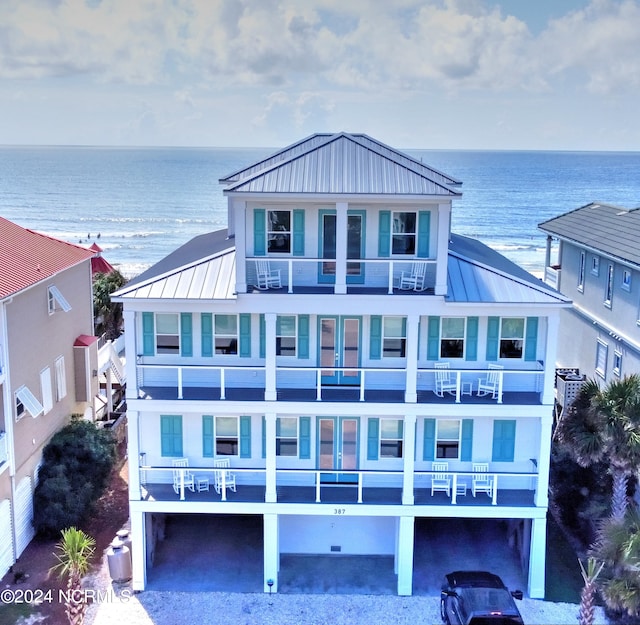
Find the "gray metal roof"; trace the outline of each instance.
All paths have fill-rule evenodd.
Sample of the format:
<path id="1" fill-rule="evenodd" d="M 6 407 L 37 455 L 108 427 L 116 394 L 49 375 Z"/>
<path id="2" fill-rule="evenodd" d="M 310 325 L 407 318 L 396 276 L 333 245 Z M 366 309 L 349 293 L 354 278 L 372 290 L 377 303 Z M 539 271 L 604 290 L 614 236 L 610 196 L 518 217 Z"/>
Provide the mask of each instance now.
<path id="1" fill-rule="evenodd" d="M 221 180 L 230 183 L 224 193 L 272 193 L 358 195 L 412 195 L 457 198 L 462 194 L 449 185 L 459 185 L 458 181 L 364 135 L 352 135 L 345 132 L 332 135 L 314 135 Z"/>
<path id="2" fill-rule="evenodd" d="M 591 248 L 605 254 L 631 264 L 640 265 L 640 208 L 629 209 L 602 203 L 592 203 L 539 224 L 540 229 L 563 240 L 569 241 L 579 246 Z"/>

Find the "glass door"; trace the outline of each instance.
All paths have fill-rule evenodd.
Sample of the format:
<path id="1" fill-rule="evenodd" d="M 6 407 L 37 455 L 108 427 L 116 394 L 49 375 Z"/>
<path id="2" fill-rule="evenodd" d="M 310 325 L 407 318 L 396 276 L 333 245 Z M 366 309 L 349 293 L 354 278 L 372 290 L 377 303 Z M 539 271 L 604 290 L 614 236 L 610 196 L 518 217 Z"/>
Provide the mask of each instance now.
<path id="1" fill-rule="evenodd" d="M 322 483 L 357 483 L 357 474 L 335 473 L 341 470 L 350 471 L 358 471 L 358 419 L 347 417 L 320 417 L 318 421 L 318 470 L 333 471 L 333 473 L 321 473 L 321 479 Z"/>
<path id="2" fill-rule="evenodd" d="M 325 260 L 320 263 L 320 269 L 318 279 L 320 283 L 335 283 L 336 265 L 336 216 L 335 211 L 320 211 L 320 257 Z M 349 211 L 347 217 L 347 259 L 361 259 L 364 255 L 364 237 L 363 237 L 365 217 L 365 211 Z M 347 262 L 347 283 L 364 283 L 364 263 L 352 262 Z"/>
<path id="3" fill-rule="evenodd" d="M 319 330 L 320 360 L 319 365 L 322 369 L 322 384 L 331 385 L 360 385 L 360 373 L 358 369 L 360 365 L 361 321 L 360 317 L 319 317 Z M 340 368 L 342 367 L 354 367 L 354 369 L 335 370 L 330 368 Z"/>

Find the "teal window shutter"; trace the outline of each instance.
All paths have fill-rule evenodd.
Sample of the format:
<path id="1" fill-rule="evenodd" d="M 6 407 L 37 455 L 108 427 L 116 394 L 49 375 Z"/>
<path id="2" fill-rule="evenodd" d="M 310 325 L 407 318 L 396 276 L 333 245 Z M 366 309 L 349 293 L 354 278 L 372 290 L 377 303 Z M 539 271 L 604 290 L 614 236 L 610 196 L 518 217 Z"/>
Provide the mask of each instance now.
<path id="1" fill-rule="evenodd" d="M 214 457 L 214 447 L 213 416 L 209 415 L 203 415 L 202 420 L 202 453 L 203 457 Z"/>
<path id="2" fill-rule="evenodd" d="M 537 353 L 538 317 L 527 317 L 526 322 L 525 356 L 525 361 L 535 361 Z"/>
<path id="3" fill-rule="evenodd" d="M 299 459 L 311 459 L 311 418 L 307 416 L 299 418 Z"/>
<path id="4" fill-rule="evenodd" d="M 240 458 L 251 458 L 251 416 L 240 416 Z"/>
<path id="5" fill-rule="evenodd" d="M 423 445 L 423 461 L 433 461 L 435 458 L 435 443 L 436 419 L 424 418 Z"/>
<path id="6" fill-rule="evenodd" d="M 382 317 L 376 315 L 370 317 L 370 353 L 369 355 L 370 359 L 381 359 L 382 347 Z"/>
<path id="7" fill-rule="evenodd" d="M 247 313 L 239 314 L 239 332 L 240 336 L 239 341 L 239 357 L 251 357 L 251 315 Z"/>
<path id="8" fill-rule="evenodd" d="M 380 211 L 379 216 L 379 222 L 378 255 L 380 257 L 390 257 L 391 241 L 391 211 Z"/>
<path id="9" fill-rule="evenodd" d="M 498 358 L 499 331 L 500 321 L 500 317 L 489 317 L 487 325 L 487 337 L 486 356 L 486 360 L 491 361 L 496 361 Z"/>
<path id="10" fill-rule="evenodd" d="M 143 356 L 153 356 L 155 353 L 155 343 L 154 320 L 154 313 L 148 312 L 143 312 L 142 315 L 143 337 Z"/>
<path id="11" fill-rule="evenodd" d="M 429 258 L 430 238 L 430 223 L 431 211 L 420 211 L 418 215 L 418 235 L 417 256 L 423 258 Z"/>
<path id="12" fill-rule="evenodd" d="M 265 416 L 262 416 L 262 446 L 261 444 L 262 450 L 262 458 L 266 458 L 266 420 Z"/>
<path id="13" fill-rule="evenodd" d="M 462 419 L 461 436 L 461 449 L 460 460 L 468 462 L 472 460 L 473 428 L 473 419 Z"/>
<path id="14" fill-rule="evenodd" d="M 465 359 L 468 361 L 477 361 L 478 330 L 479 321 L 478 317 L 468 317 L 466 321 L 466 354 Z"/>
<path id="15" fill-rule="evenodd" d="M 266 329 L 265 318 L 264 314 L 259 314 L 259 334 L 260 332 L 259 341 L 260 344 L 259 349 L 259 358 L 265 358 L 266 350 Z"/>
<path id="16" fill-rule="evenodd" d="M 427 359 L 435 361 L 439 360 L 440 356 L 440 351 L 439 347 L 440 343 L 440 316 L 429 316 L 428 321 L 428 334 L 427 355 Z"/>
<path id="17" fill-rule="evenodd" d="M 254 211 L 254 249 L 253 251 L 255 256 L 264 256 L 266 253 L 266 218 L 265 209 L 256 208 Z"/>
<path id="18" fill-rule="evenodd" d="M 367 460 L 378 460 L 379 452 L 379 418 L 368 418 L 368 429 L 367 452 Z"/>
<path id="19" fill-rule="evenodd" d="M 298 358 L 303 359 L 309 359 L 309 315 L 298 315 Z"/>
<path id="20" fill-rule="evenodd" d="M 192 313 L 181 313 L 180 320 L 181 335 L 180 340 L 180 346 L 181 356 L 186 357 L 193 356 L 193 342 L 192 319 Z"/>
<path id="21" fill-rule="evenodd" d="M 293 256 L 303 256 L 305 252 L 305 212 L 301 209 L 295 209 L 293 212 Z"/>
<path id="22" fill-rule="evenodd" d="M 516 420 L 494 420 L 493 427 L 493 436 L 492 461 L 497 462 L 513 462 L 515 454 L 515 444 Z"/>
<path id="23" fill-rule="evenodd" d="M 201 313 L 201 355 L 204 357 L 211 357 L 213 354 L 213 321 L 211 313 Z"/>
<path id="24" fill-rule="evenodd" d="M 161 415 L 161 456 L 166 457 L 180 457 L 183 455 L 182 434 L 182 416 L 178 415 Z"/>

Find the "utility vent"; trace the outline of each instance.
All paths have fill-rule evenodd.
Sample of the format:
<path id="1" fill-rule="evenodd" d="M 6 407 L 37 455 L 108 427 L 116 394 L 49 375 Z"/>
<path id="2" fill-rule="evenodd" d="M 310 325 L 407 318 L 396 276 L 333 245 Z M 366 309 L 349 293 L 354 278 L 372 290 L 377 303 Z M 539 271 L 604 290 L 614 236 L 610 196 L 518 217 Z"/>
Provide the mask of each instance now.
<path id="1" fill-rule="evenodd" d="M 341 546 L 333 545 L 330 548 L 331 552 L 341 552 Z"/>

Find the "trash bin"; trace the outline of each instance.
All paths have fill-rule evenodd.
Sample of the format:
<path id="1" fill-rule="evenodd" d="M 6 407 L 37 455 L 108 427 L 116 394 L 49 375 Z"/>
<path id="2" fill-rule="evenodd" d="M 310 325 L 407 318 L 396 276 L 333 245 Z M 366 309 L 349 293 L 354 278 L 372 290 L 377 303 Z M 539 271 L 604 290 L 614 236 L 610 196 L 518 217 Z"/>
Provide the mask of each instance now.
<path id="1" fill-rule="evenodd" d="M 119 538 L 115 538 L 112 542 L 110 547 L 107 551 L 107 558 L 109 571 L 111 578 L 114 582 L 126 582 L 132 578 L 132 571 L 130 551 Z"/>

